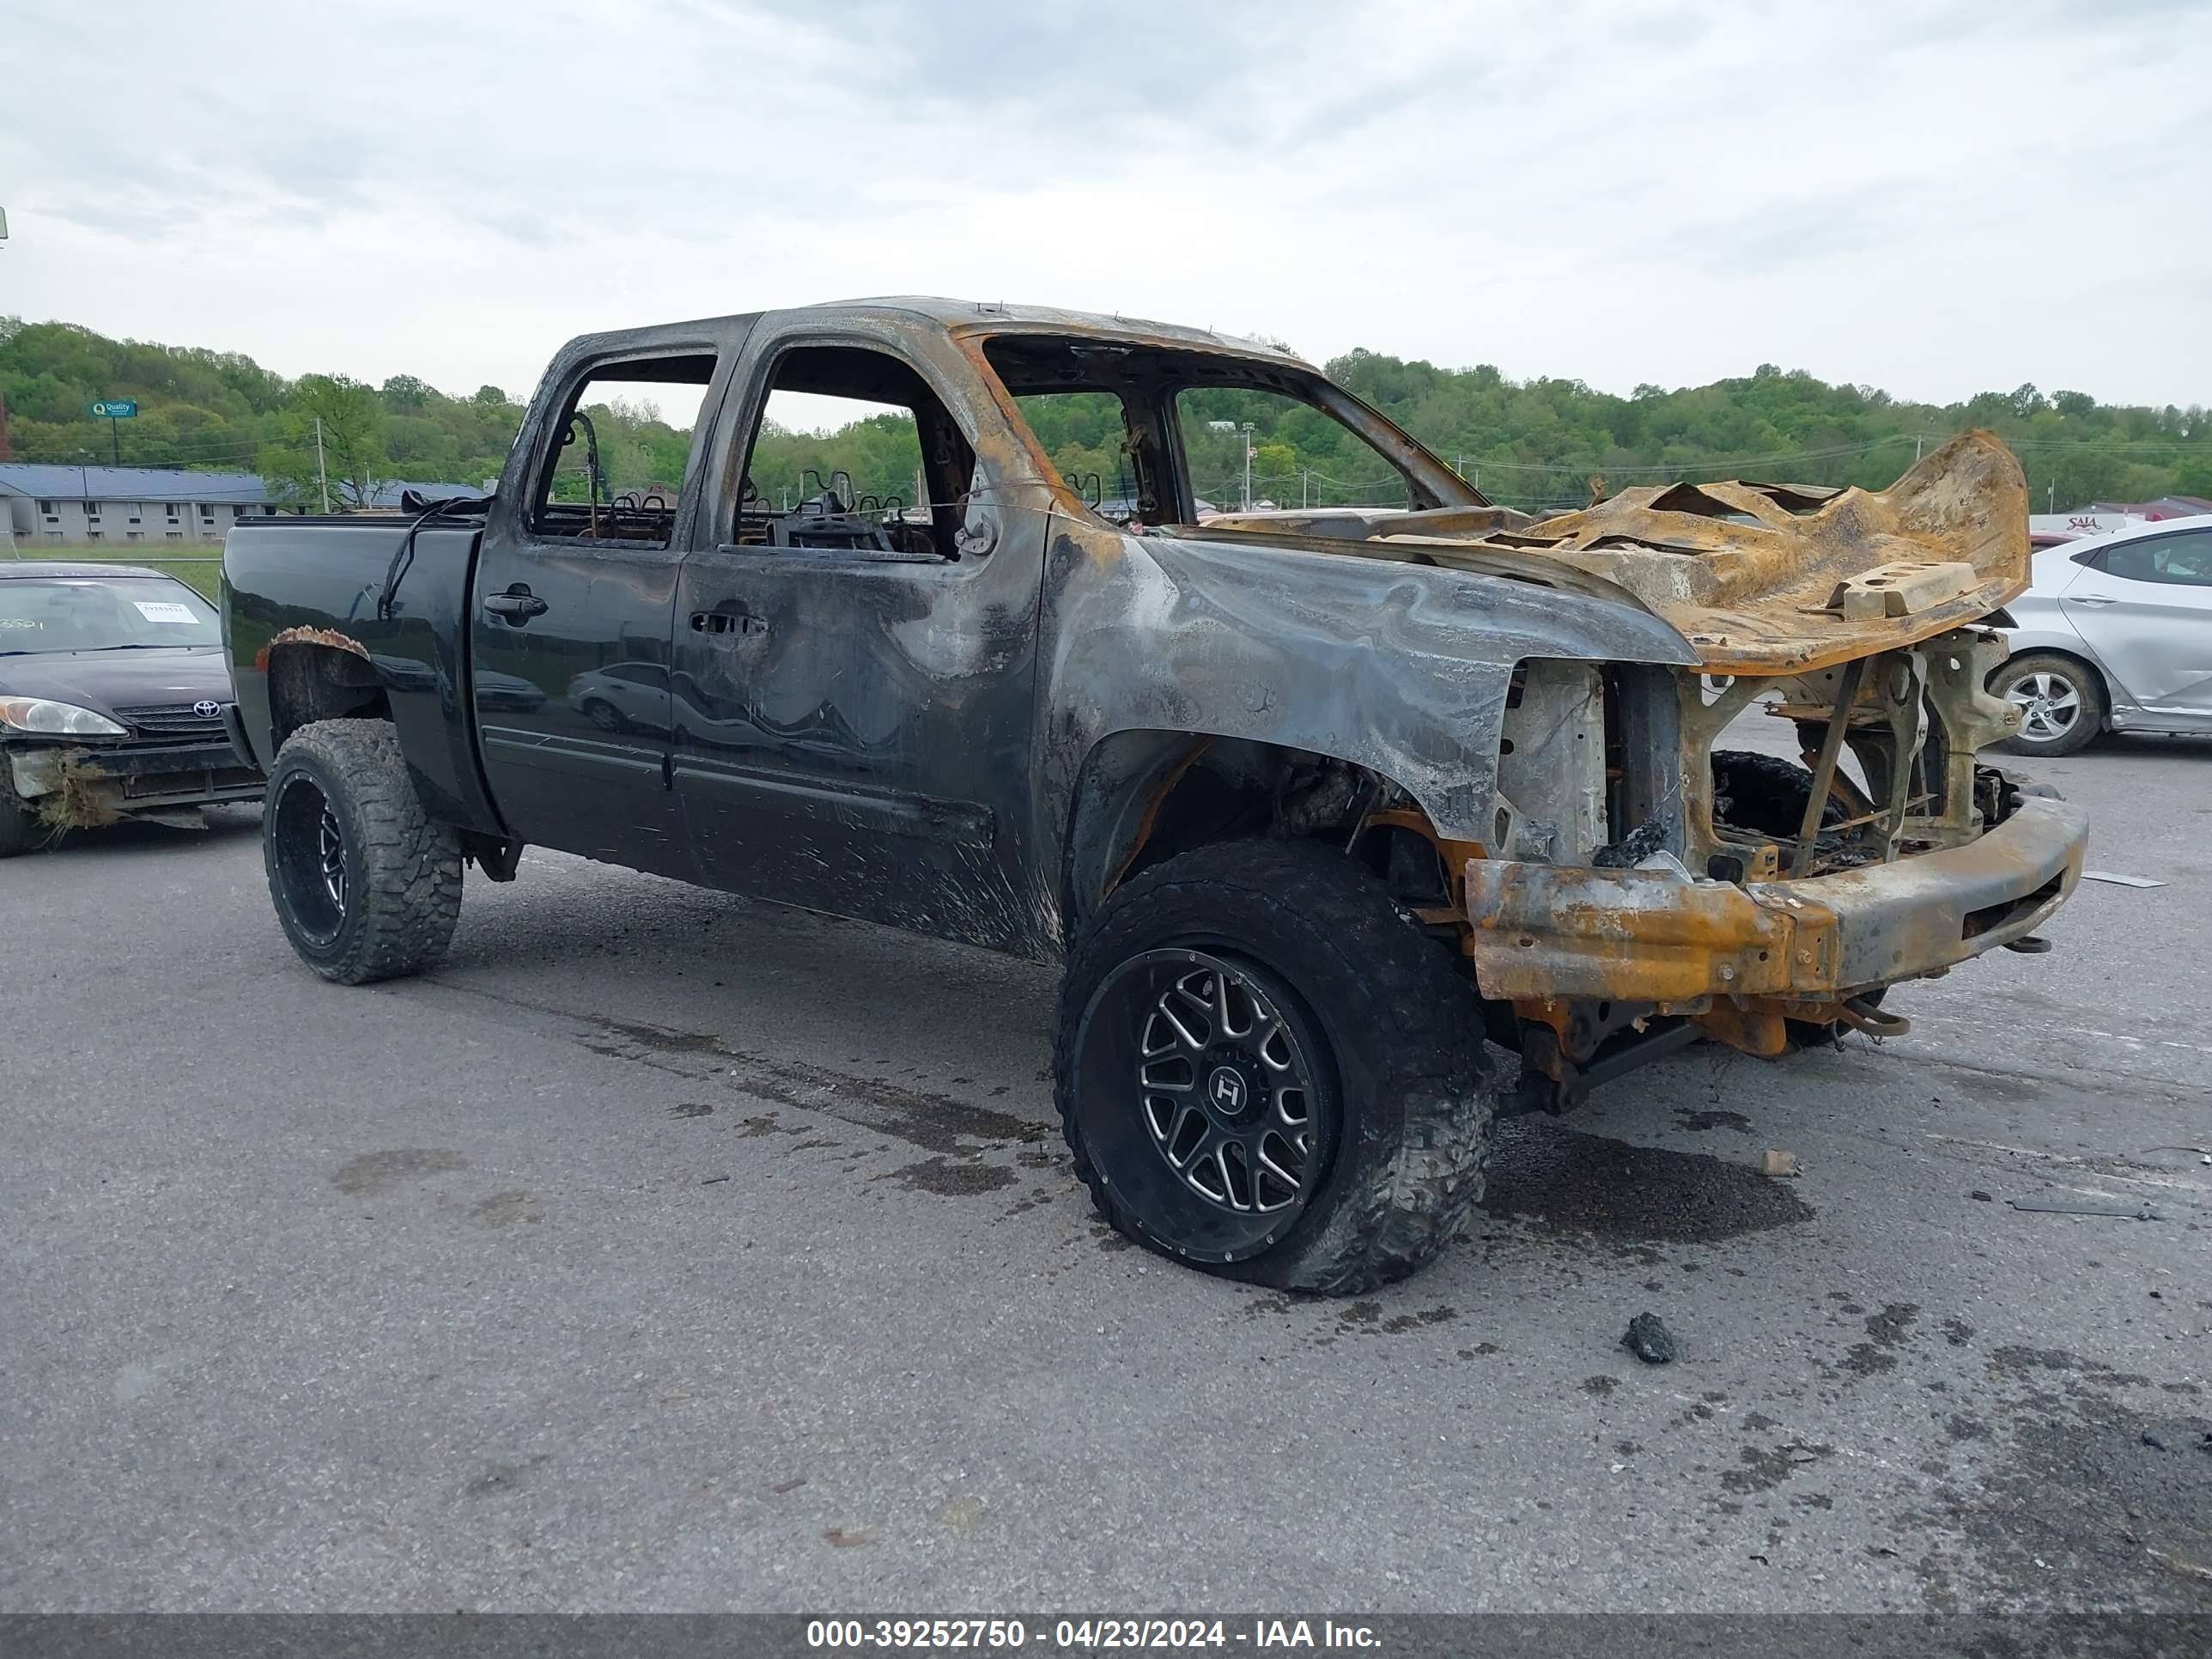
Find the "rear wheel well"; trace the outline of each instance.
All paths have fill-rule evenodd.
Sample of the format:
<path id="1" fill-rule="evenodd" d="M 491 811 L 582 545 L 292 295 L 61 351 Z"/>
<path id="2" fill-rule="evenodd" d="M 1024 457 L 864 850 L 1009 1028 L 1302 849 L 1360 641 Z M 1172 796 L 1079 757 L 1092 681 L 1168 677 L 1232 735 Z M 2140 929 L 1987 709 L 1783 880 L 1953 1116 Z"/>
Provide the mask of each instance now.
<path id="1" fill-rule="evenodd" d="M 266 666 L 273 753 L 295 732 L 319 720 L 349 718 L 391 719 L 391 710 L 386 690 L 373 664 L 350 641 L 343 645 L 319 641 L 280 641 L 269 647 Z"/>

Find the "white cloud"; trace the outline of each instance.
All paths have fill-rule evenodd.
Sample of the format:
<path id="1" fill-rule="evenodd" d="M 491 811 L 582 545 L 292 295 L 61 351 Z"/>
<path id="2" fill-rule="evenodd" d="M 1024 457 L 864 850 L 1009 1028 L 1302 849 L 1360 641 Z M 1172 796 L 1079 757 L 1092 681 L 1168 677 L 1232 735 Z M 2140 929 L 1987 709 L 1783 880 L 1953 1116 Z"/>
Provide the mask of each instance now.
<path id="1" fill-rule="evenodd" d="M 0 311 L 82 321 L 106 331 L 246 351 L 283 372 L 416 373 L 450 390 L 526 386 L 562 338 L 589 329 L 886 291 L 1033 300 L 1270 334 L 1317 358 L 1354 346 L 1626 387 L 1702 381 L 1768 362 L 1942 400 L 2028 381 L 2154 404 L 2212 398 L 2208 174 L 2192 64 L 2212 50 L 2212 16 L 2185 4 L 1903 5 L 1369 4 L 915 4 L 662 0 L 359 7 L 343 17 L 255 0 L 185 8 L 118 0 L 96 9 L 40 0 L 13 23 L 0 186 L 15 237 L 0 258 Z"/>

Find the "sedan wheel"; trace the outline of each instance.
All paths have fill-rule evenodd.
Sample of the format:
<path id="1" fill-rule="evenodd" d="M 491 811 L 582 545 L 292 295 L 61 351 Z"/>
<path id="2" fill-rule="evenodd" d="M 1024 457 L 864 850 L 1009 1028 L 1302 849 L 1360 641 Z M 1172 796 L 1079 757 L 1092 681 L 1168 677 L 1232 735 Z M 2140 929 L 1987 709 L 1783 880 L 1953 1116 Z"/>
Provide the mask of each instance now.
<path id="1" fill-rule="evenodd" d="M 2057 742 L 2070 733 L 2081 714 L 2082 701 L 2079 688 L 2064 676 L 2047 672 L 2030 674 L 2011 690 L 2008 700 L 2023 710 L 2021 737 L 2027 740 L 2040 743 Z"/>
<path id="2" fill-rule="evenodd" d="M 1990 689 L 2021 710 L 2021 728 L 2008 745 L 2018 752 L 2051 756 L 2072 754 L 2089 743 L 2103 727 L 2106 708 L 2102 687 L 2091 671 L 2064 657 L 2051 653 L 2028 653 L 2007 663 L 1993 678 Z"/>

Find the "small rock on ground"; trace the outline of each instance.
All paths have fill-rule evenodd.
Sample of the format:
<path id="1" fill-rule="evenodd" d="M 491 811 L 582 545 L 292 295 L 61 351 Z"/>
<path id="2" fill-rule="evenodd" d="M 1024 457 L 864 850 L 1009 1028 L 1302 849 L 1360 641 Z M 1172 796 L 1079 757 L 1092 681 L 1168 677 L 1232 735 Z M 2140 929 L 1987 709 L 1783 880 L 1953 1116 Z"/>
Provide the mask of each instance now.
<path id="1" fill-rule="evenodd" d="M 1641 1313 L 1632 1318 L 1620 1344 L 1644 1363 L 1656 1364 L 1671 1364 L 1676 1358 L 1676 1344 L 1670 1332 L 1656 1316 L 1649 1313 Z"/>

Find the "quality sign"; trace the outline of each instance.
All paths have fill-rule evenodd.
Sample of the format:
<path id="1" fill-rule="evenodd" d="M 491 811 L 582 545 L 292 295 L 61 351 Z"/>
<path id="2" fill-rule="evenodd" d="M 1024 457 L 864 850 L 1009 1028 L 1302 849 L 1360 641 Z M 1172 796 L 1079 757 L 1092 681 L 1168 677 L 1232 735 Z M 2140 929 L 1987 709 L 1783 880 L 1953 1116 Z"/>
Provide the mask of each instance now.
<path id="1" fill-rule="evenodd" d="M 138 411 L 135 400 L 106 400 L 92 403 L 89 411 L 95 416 L 115 419 L 136 417 Z"/>

